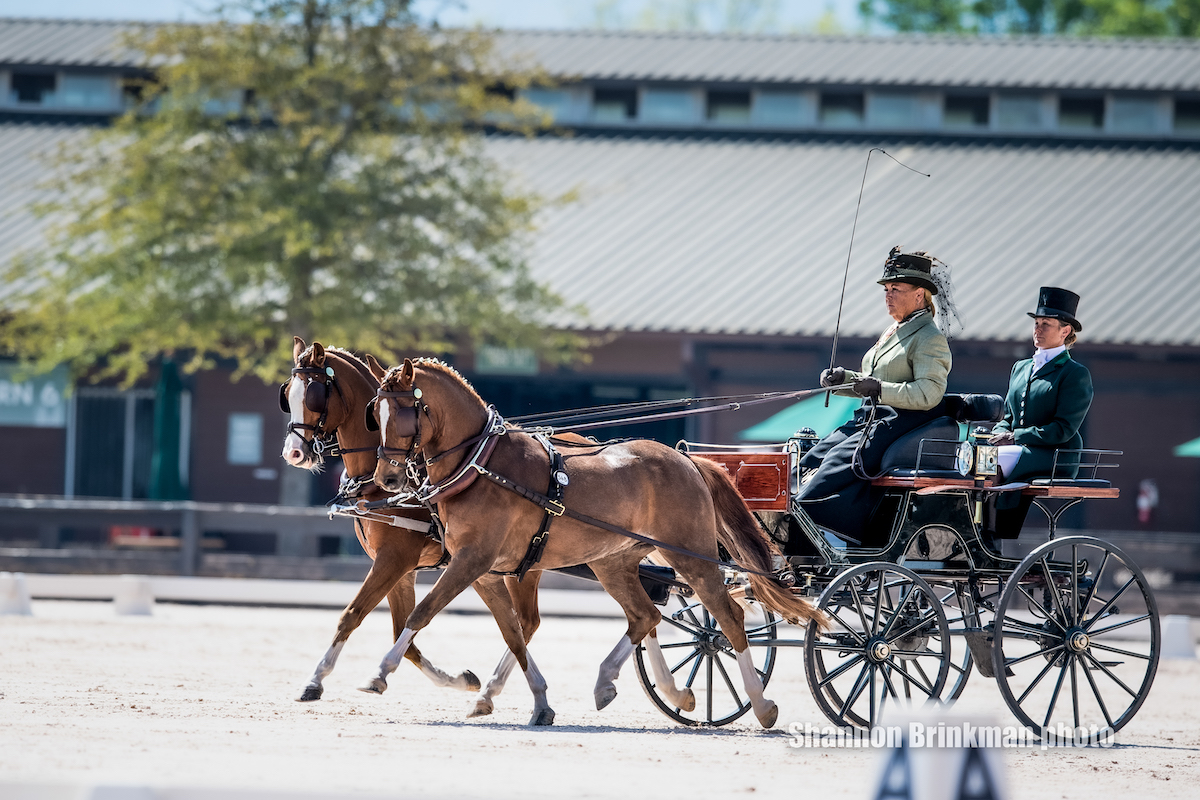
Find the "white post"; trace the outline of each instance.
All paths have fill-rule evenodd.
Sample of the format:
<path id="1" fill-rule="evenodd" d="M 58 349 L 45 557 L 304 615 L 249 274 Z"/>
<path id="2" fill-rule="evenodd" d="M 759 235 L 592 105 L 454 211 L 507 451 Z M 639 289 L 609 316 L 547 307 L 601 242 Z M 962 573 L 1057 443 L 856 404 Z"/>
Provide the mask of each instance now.
<path id="1" fill-rule="evenodd" d="M 15 615 L 28 616 L 32 615 L 31 598 L 24 573 L 18 573 L 0 572 L 0 615 Z"/>
<path id="2" fill-rule="evenodd" d="M 114 610 L 119 615 L 152 615 L 155 601 L 149 578 L 136 575 L 121 575 L 114 596 Z"/>
<path id="3" fill-rule="evenodd" d="M 1163 618 L 1162 631 L 1162 650 L 1161 654 L 1163 658 L 1187 659 L 1195 660 L 1197 656 L 1193 636 L 1191 630 L 1191 622 L 1190 617 L 1183 615 L 1168 615 Z"/>

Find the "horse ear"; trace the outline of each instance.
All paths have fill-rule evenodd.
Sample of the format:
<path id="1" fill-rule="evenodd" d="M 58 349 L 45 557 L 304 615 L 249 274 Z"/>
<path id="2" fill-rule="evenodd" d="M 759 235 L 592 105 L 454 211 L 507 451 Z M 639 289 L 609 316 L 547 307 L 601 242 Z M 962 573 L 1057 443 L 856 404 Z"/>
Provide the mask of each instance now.
<path id="1" fill-rule="evenodd" d="M 415 369 L 411 360 L 406 358 L 403 363 L 400 379 L 401 388 L 406 391 L 410 389 L 415 379 Z"/>
<path id="2" fill-rule="evenodd" d="M 325 355 L 325 351 L 322 345 L 318 342 L 314 341 L 312 345 L 312 366 L 320 368 L 324 366 Z"/>
<path id="3" fill-rule="evenodd" d="M 379 425 L 376 418 L 377 397 L 371 401 L 365 406 L 364 413 L 364 421 L 366 429 L 371 432 L 379 432 Z"/>
<path id="4" fill-rule="evenodd" d="M 371 354 L 366 354 L 366 362 L 371 373 L 376 379 L 376 380 L 381 382 L 386 372 L 386 371 Z"/>
<path id="5" fill-rule="evenodd" d="M 293 340 L 294 341 L 293 352 L 293 359 L 298 365 L 300 356 L 308 346 L 302 338 L 295 336 Z"/>

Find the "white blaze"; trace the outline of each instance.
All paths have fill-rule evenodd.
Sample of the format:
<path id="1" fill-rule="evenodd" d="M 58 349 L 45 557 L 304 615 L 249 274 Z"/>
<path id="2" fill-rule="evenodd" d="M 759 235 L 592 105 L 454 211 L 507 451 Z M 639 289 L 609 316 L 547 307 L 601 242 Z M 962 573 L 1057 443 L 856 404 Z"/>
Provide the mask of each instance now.
<path id="1" fill-rule="evenodd" d="M 289 382 L 287 396 L 290 409 L 291 421 L 298 424 L 303 422 L 303 405 L 305 386 L 304 381 L 293 378 Z M 298 458 L 291 457 L 292 450 L 297 450 L 303 454 L 305 447 L 304 440 L 294 431 L 290 431 L 285 439 L 282 452 L 282 456 L 289 464 L 298 465 L 304 461 L 304 456 L 302 455 Z"/>

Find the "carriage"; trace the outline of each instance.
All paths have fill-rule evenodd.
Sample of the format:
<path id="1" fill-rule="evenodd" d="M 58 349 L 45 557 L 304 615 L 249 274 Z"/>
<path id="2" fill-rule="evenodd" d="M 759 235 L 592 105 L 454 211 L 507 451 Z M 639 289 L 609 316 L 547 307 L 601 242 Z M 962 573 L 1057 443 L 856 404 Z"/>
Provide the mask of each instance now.
<path id="1" fill-rule="evenodd" d="M 816 437 L 800 435 L 776 446 L 747 448 L 679 443 L 689 453 L 721 462 L 732 475 L 755 516 L 787 554 L 781 569 L 834 623 L 827 632 L 810 623 L 802 636 L 787 636 L 787 626 L 760 607 L 747 615 L 747 634 L 764 684 L 773 675 L 778 647 L 802 647 L 809 687 L 820 710 L 837 726 L 874 727 L 896 710 L 957 700 L 973 672 L 995 680 L 1006 704 L 1021 724 L 1043 741 L 1106 742 L 1135 715 L 1151 688 L 1159 657 L 1159 616 L 1151 588 L 1140 570 L 1121 549 L 1092 536 L 1056 536 L 1062 513 L 1085 500 L 1118 497 L 1118 490 L 1102 477 L 1121 452 L 1108 450 L 1059 451 L 1052 474 L 1059 474 L 1058 460 L 1078 465 L 1078 476 L 1004 485 L 997 475 L 995 448 L 986 444 L 986 430 L 1002 416 L 1002 398 L 994 395 L 946 395 L 949 416 L 929 423 L 897 441 L 884 457 L 884 472 L 872 481 L 883 493 L 862 541 L 848 541 L 816 526 L 791 499 L 798 490 L 796 463 Z M 728 645 L 710 616 L 683 590 L 673 587 L 660 629 L 674 632 L 661 646 L 676 655 L 672 668 L 700 688 L 704 703 L 687 713 L 660 696 L 638 651 L 639 681 L 659 710 L 684 724 L 721 725 L 739 718 L 748 708 L 727 675 Z M 997 530 L 995 508 L 1000 496 L 1011 493 L 1026 510 L 1037 509 L 1046 518 L 1048 538 L 1022 556 L 1016 530 Z M 1032 537 L 1033 519 L 1021 536 Z"/>

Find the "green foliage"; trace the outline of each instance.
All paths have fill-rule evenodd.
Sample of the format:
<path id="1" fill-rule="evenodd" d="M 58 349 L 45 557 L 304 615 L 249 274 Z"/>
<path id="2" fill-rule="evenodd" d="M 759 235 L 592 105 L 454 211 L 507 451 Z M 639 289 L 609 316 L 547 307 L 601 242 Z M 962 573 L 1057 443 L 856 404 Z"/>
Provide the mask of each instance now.
<path id="1" fill-rule="evenodd" d="M 538 76 L 498 67 L 488 36 L 479 31 L 446 31 L 421 26 L 402 0 L 245 0 L 232 8 L 239 21 L 162 27 L 137 42 L 157 78 L 142 85 L 140 103 L 111 126 L 59 153 L 52 201 L 38 210 L 58 221 L 47 249 L 16 259 L 0 276 L 5 285 L 37 287 L 7 302 L 9 316 L 0 321 L 0 347 L 46 366 L 61 363 L 132 381 L 160 354 L 187 353 L 189 371 L 211 364 L 215 357 L 236 357 L 239 371 L 273 379 L 290 364 L 292 335 L 372 352 L 386 362 L 416 351 L 445 352 L 464 340 L 533 348 L 551 359 L 567 357 L 577 343 L 572 336 L 544 332 L 549 315 L 563 312 L 559 298 L 531 278 L 522 255 L 543 199 L 509 187 L 500 168 L 485 156 L 480 129 L 489 125 L 531 131 L 547 122 L 534 107 L 513 101 L 511 92 Z"/>
<path id="2" fill-rule="evenodd" d="M 1036 35 L 1159 37 L 1163 36 L 1194 37 L 1200 35 L 1200 0 L 860 0 L 859 13 L 867 23 L 877 22 L 888 28 L 902 32 L 989 33 Z"/>

